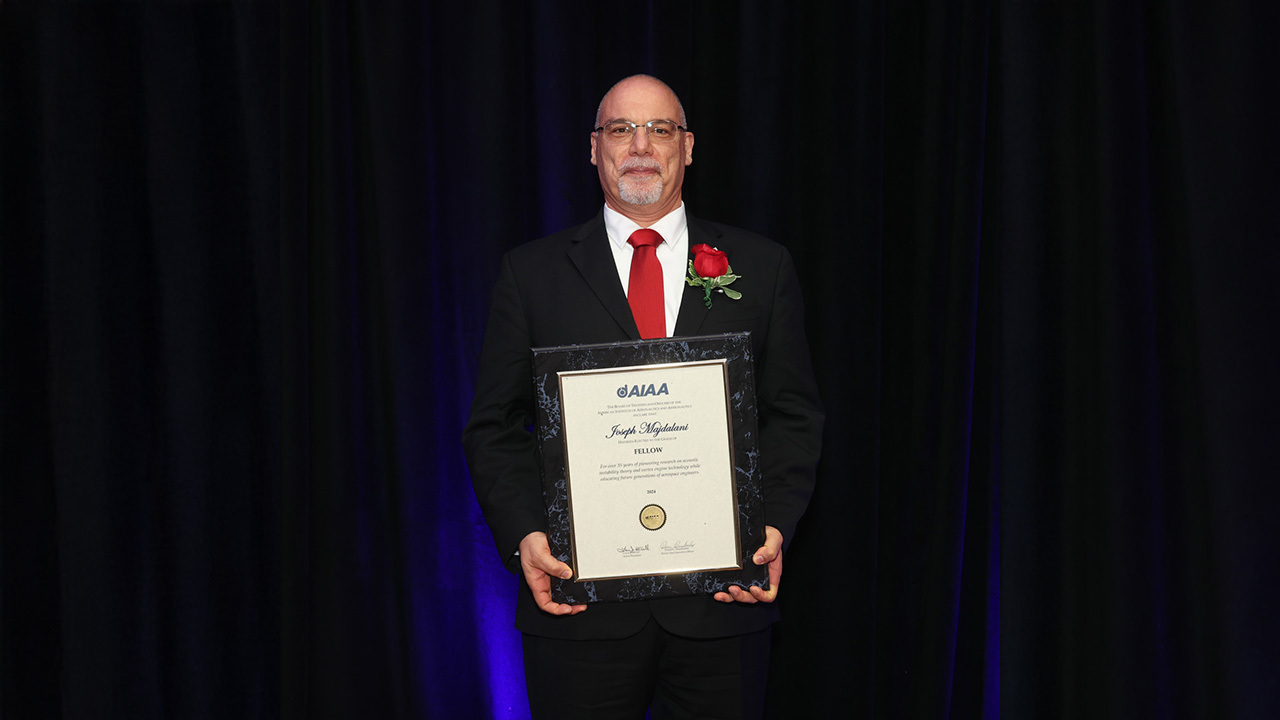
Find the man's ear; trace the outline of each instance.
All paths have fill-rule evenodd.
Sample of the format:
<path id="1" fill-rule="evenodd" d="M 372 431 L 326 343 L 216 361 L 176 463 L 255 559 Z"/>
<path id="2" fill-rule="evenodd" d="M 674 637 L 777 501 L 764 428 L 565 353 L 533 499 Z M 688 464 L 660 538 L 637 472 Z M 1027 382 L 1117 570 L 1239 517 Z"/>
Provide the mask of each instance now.
<path id="1" fill-rule="evenodd" d="M 685 131 L 684 136 L 684 142 L 685 166 L 691 165 L 693 161 L 692 156 L 692 151 L 694 143 L 694 137 L 693 132 Z"/>
<path id="2" fill-rule="evenodd" d="M 593 131 L 590 135 L 590 144 L 591 148 L 590 161 L 592 165 L 598 165 L 596 156 L 597 144 L 597 140 L 596 133 Z"/>

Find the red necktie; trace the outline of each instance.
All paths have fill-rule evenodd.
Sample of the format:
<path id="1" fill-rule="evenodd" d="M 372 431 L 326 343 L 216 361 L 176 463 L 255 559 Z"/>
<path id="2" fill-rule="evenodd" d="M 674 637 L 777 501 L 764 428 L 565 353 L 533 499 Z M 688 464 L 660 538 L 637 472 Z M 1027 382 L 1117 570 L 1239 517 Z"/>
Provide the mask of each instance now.
<path id="1" fill-rule="evenodd" d="M 628 301 L 642 339 L 666 338 L 665 311 L 662 272 L 662 267 L 656 256 L 656 246 L 664 240 L 659 233 L 651 229 L 642 228 L 635 231 L 627 241 L 634 248 L 629 277 Z"/>

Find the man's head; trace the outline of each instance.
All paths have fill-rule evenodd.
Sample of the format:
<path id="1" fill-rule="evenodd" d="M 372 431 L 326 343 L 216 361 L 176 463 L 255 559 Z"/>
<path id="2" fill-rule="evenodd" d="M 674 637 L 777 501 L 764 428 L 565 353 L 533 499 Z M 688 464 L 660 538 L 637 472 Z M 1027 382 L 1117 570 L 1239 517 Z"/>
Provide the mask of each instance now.
<path id="1" fill-rule="evenodd" d="M 591 163 L 596 165 L 607 205 L 643 226 L 648 226 L 680 205 L 685 167 L 692 163 L 693 133 L 677 128 L 663 142 L 663 129 L 639 127 L 628 134 L 629 126 L 615 126 L 619 131 L 597 130 L 591 134 Z M 626 121 L 642 126 L 652 121 L 670 121 L 683 127 L 686 122 L 682 105 L 676 95 L 665 83 L 647 75 L 636 75 L 624 79 L 612 87 L 601 101 L 596 118 L 596 127 L 607 127 L 611 122 Z"/>

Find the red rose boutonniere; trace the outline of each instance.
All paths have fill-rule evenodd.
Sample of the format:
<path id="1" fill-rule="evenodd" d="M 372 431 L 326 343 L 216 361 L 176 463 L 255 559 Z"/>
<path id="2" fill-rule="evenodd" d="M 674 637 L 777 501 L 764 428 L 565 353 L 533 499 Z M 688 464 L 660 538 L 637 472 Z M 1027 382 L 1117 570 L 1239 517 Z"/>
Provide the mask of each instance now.
<path id="1" fill-rule="evenodd" d="M 735 301 L 742 297 L 741 293 L 726 286 L 740 278 L 732 272 L 725 253 L 704 243 L 691 247 L 694 257 L 689 263 L 686 281 L 689 286 L 698 286 L 704 288 L 704 302 L 709 309 L 712 305 L 711 298 L 711 291 L 718 291 Z"/>

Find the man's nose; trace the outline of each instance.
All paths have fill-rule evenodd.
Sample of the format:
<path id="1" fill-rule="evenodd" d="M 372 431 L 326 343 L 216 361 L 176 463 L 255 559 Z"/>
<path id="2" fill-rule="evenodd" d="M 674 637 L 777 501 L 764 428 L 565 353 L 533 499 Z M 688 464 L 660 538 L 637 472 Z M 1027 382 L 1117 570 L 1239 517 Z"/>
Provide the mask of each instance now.
<path id="1" fill-rule="evenodd" d="M 636 155 L 646 155 L 651 153 L 652 145 L 649 139 L 648 133 L 646 127 L 638 127 L 633 134 L 630 147 L 631 154 Z"/>

